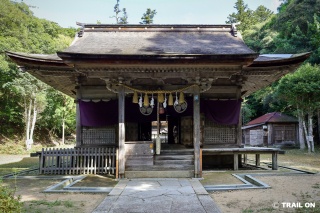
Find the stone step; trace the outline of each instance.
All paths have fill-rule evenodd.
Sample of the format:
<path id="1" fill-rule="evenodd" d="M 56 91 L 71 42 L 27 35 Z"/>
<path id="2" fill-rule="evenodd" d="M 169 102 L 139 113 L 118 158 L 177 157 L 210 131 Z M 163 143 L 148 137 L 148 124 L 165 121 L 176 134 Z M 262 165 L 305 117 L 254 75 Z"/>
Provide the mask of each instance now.
<path id="1" fill-rule="evenodd" d="M 167 165 L 156 165 L 148 166 L 150 165 L 145 166 L 141 165 L 127 165 L 125 169 L 125 171 L 167 171 L 184 170 L 194 170 L 194 165 L 184 165 L 171 164 Z"/>
<path id="2" fill-rule="evenodd" d="M 156 165 L 194 165 L 194 160 L 177 160 L 171 159 L 169 160 L 155 160 L 154 163 Z"/>
<path id="3" fill-rule="evenodd" d="M 194 155 L 194 150 L 192 149 L 183 149 L 179 150 L 161 150 L 160 155 Z"/>
<path id="4" fill-rule="evenodd" d="M 156 155 L 155 157 L 155 161 L 162 160 L 193 160 L 194 158 L 194 156 L 192 155 Z"/>
<path id="5" fill-rule="evenodd" d="M 125 171 L 125 178 L 166 178 L 190 178 L 194 177 L 194 170 L 175 170 L 173 171 Z"/>

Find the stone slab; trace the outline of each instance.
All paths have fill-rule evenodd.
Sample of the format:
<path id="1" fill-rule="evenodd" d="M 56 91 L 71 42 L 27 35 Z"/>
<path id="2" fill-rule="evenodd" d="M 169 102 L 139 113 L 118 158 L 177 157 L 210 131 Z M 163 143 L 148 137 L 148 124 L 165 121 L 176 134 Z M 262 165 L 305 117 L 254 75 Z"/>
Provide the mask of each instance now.
<path id="1" fill-rule="evenodd" d="M 221 212 L 215 203 L 197 179 L 177 178 L 156 179 L 151 178 L 147 179 L 121 180 L 114 189 L 102 202 L 94 211 L 94 213 L 108 212 L 111 213 L 130 213 L 139 213 L 143 212 L 147 213 L 151 212 L 164 213 L 178 213 L 182 212 L 187 213 L 207 213 L 205 212 L 214 213 L 212 212 L 219 213 Z"/>

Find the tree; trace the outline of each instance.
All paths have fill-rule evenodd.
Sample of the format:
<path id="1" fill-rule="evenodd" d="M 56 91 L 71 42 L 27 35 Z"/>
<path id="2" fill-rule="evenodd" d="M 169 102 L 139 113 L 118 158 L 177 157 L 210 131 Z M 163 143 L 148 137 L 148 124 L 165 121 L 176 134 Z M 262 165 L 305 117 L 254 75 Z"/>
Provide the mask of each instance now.
<path id="1" fill-rule="evenodd" d="M 75 127 L 71 124 L 74 124 L 75 118 L 75 114 L 74 112 L 75 106 L 72 99 L 64 95 L 61 96 L 62 100 L 62 105 L 56 108 L 53 118 L 57 120 L 58 124 L 60 121 L 62 133 L 62 144 L 65 144 L 65 132 L 66 128 Z"/>
<path id="2" fill-rule="evenodd" d="M 259 23 L 267 21 L 273 14 L 273 12 L 265 7 L 266 6 L 261 5 L 254 11 L 253 15 L 254 21 L 255 23 Z"/>
<path id="3" fill-rule="evenodd" d="M 34 16 L 28 5 L 22 2 L 15 2 L 7 0 L 0 0 L 0 89 L 0 122 L 1 124 L 0 133 L 10 139 L 14 136 L 19 139 L 22 135 L 28 142 L 32 142 L 33 138 L 46 132 L 42 130 L 52 129 L 51 122 L 47 120 L 43 113 L 45 111 L 49 114 L 49 109 L 54 112 L 56 108 L 49 106 L 52 104 L 60 108 L 60 104 L 55 105 L 47 99 L 48 86 L 42 83 L 27 73 L 23 73 L 18 70 L 17 66 L 6 57 L 4 51 L 8 50 L 18 52 L 52 54 L 67 47 L 73 40 L 76 29 L 68 28 L 62 28 L 56 23 L 44 19 L 40 19 Z M 55 120 L 51 117 L 50 119 Z"/>
<path id="4" fill-rule="evenodd" d="M 127 13 L 126 8 L 122 8 L 124 9 L 120 10 L 120 0 L 117 0 L 117 2 L 114 7 L 114 9 L 115 15 L 110 18 L 114 18 L 116 19 L 116 23 L 119 24 L 128 24 L 128 17 Z M 121 11 L 123 14 L 123 16 L 120 16 Z"/>
<path id="5" fill-rule="evenodd" d="M 156 10 L 152 10 L 149 8 L 148 7 L 146 11 L 141 18 L 142 22 L 141 20 L 140 24 L 153 24 L 153 19 L 156 14 L 157 14 Z"/>
<path id="6" fill-rule="evenodd" d="M 21 77 L 20 78 L 16 78 L 11 82 L 5 84 L 2 86 L 10 88 L 12 96 L 20 96 L 22 100 L 18 102 L 24 110 L 23 118 L 25 125 L 25 141 L 27 150 L 30 149 L 33 142 L 34 131 L 36 122 L 39 118 L 39 114 L 44 110 L 45 106 L 45 98 L 44 94 L 45 94 L 46 85 L 43 83 L 37 80 L 28 73 L 20 73 Z"/>
<path id="7" fill-rule="evenodd" d="M 241 23 L 240 24 L 238 28 L 242 32 L 248 29 L 252 26 L 252 23 L 253 11 L 249 9 L 247 4 L 245 4 L 243 0 L 237 0 L 234 7 L 237 11 L 237 13 L 233 13 L 231 14 L 227 17 L 228 21 L 225 22 L 228 24 L 237 23 Z"/>
<path id="8" fill-rule="evenodd" d="M 300 123 L 301 121 L 300 128 L 302 128 L 299 133 L 301 138 L 303 138 L 302 134 L 304 133 L 308 148 L 308 152 L 314 152 L 313 129 L 313 117 L 317 112 L 320 107 L 320 67 L 316 65 L 305 64 L 298 69 L 295 73 L 287 75 L 280 80 L 279 85 L 277 89 L 278 97 L 283 99 L 287 101 L 289 105 L 294 107 L 298 116 Z M 300 147 L 304 148 L 302 141 L 300 141 Z M 306 123 L 305 118 L 308 118 Z"/>

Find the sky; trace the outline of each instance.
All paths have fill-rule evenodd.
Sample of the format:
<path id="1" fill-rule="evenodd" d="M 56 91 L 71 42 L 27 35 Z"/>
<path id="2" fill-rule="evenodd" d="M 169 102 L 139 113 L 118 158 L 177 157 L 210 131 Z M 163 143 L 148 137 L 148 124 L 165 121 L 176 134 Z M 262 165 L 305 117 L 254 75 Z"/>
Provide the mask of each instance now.
<path id="1" fill-rule="evenodd" d="M 147 8 L 155 9 L 158 12 L 154 18 L 154 24 L 224 24 L 227 19 L 228 15 L 236 11 L 234 7 L 236 0 L 120 0 L 120 9 L 126 8 L 128 15 L 129 24 L 139 24 L 142 16 L 145 12 Z M 31 6 L 35 16 L 49 20 L 57 23 L 63 27 L 77 27 L 76 22 L 91 24 L 95 24 L 99 21 L 104 24 L 115 24 L 115 18 L 111 18 L 114 14 L 114 5 L 116 4 L 116 0 L 23 0 L 26 4 Z M 280 4 L 279 0 L 244 0 L 250 9 L 255 10 L 260 4 L 277 13 L 277 8 Z"/>

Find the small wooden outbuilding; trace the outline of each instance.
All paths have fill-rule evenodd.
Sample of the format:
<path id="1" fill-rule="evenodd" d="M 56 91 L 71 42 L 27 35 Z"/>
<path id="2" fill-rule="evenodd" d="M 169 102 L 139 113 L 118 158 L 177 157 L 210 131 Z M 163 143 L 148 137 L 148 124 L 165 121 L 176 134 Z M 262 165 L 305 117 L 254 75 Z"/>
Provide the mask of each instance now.
<path id="1" fill-rule="evenodd" d="M 271 112 L 273 113 L 268 113 L 251 121 L 241 128 L 243 129 L 244 142 L 246 145 L 259 146 L 275 146 L 280 145 L 278 146 L 289 145 L 294 145 L 298 144 L 298 119 L 294 117 L 278 112 Z"/>

